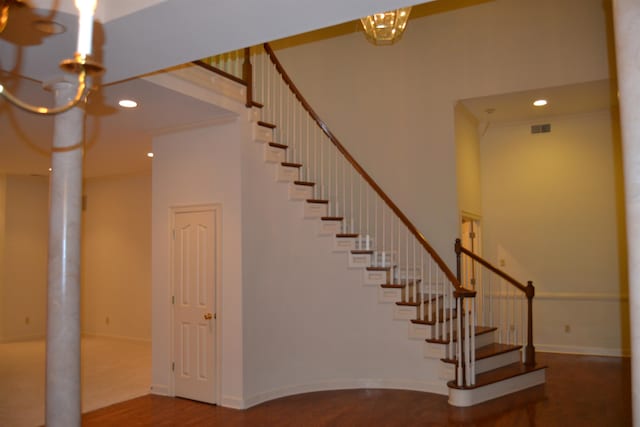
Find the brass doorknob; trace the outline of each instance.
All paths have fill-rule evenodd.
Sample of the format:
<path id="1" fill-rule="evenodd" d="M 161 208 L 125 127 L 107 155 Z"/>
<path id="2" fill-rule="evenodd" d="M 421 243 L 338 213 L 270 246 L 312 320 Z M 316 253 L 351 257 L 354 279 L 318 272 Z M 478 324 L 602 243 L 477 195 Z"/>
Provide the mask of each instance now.
<path id="1" fill-rule="evenodd" d="M 205 314 L 204 315 L 204 319 L 207 320 L 211 320 L 213 317 L 212 313 L 207 313 Z"/>

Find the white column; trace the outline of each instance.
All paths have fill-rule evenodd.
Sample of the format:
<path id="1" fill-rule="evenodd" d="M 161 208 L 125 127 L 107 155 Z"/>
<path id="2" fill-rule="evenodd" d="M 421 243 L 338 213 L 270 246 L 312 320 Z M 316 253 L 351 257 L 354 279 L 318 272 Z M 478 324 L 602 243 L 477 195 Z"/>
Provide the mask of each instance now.
<path id="1" fill-rule="evenodd" d="M 77 427 L 81 426 L 80 360 L 80 245 L 84 112 L 81 108 L 75 107 L 70 110 L 55 116 L 49 198 L 50 208 L 48 268 L 48 296 L 46 359 L 46 427 Z M 75 95 L 77 85 L 61 79 L 49 84 L 48 88 L 54 92 L 56 106 L 68 103 Z"/>
<path id="2" fill-rule="evenodd" d="M 631 324 L 632 368 L 632 404 L 634 419 L 634 426 L 640 426 L 640 0 L 613 0 L 614 14 L 620 114 L 623 144 L 628 250 L 630 320 Z"/>

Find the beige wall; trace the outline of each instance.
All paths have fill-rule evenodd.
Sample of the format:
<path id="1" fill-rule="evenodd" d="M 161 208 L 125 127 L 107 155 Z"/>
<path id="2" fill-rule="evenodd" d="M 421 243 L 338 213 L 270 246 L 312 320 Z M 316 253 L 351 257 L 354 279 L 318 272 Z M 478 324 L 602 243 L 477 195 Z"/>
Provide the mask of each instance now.
<path id="1" fill-rule="evenodd" d="M 0 342 L 4 341 L 4 300 L 3 296 L 4 278 L 4 264 L 5 228 L 6 194 L 6 175 L 0 173 Z"/>
<path id="2" fill-rule="evenodd" d="M 462 103 L 457 103 L 455 109 L 455 134 L 458 205 L 461 213 L 470 214 L 475 217 L 481 217 L 480 161 L 480 150 L 478 128 L 478 122 L 474 116 L 468 111 Z"/>
<path id="3" fill-rule="evenodd" d="M 105 335 L 149 340 L 150 336 L 150 175 L 91 179 L 84 184 L 89 206 L 83 217 L 82 304 L 83 317 L 82 322 L 83 333 Z M 48 177 L 4 175 L 0 177 L 0 340 L 19 340 L 41 338 L 46 334 L 46 297 L 48 230 Z M 110 324 L 104 321 L 107 316 Z"/>
<path id="4" fill-rule="evenodd" d="M 170 278 L 170 252 L 171 208 L 207 204 L 219 205 L 222 213 L 221 280 L 216 297 L 220 305 L 216 324 L 221 352 L 218 359 L 221 369 L 218 379 L 220 390 L 218 403 L 224 406 L 242 407 L 243 387 L 243 307 L 242 296 L 243 288 L 241 225 L 242 218 L 241 203 L 241 154 L 242 144 L 248 144 L 250 128 L 242 117 L 218 125 L 180 131 L 155 137 L 153 141 L 154 158 L 153 162 L 152 237 L 153 247 L 152 258 L 153 284 L 152 301 L 153 305 L 152 322 L 152 393 L 170 395 L 174 394 L 172 374 L 170 368 L 174 351 L 172 345 L 172 308 L 171 304 L 172 286 Z M 237 103 L 235 110 L 238 114 L 247 113 L 244 104 Z"/>
<path id="5" fill-rule="evenodd" d="M 1 275 L 3 316 L 3 341 L 22 340 L 44 337 L 46 329 L 46 300 L 48 229 L 48 177 L 11 175 L 6 177 L 4 245 L 4 254 Z"/>
<path id="6" fill-rule="evenodd" d="M 151 178 L 148 174 L 89 179 L 85 181 L 84 192 L 86 199 L 86 209 L 83 215 L 82 272 L 83 332 L 87 334 L 150 340 L 151 334 Z"/>
<path id="7" fill-rule="evenodd" d="M 495 263 L 504 263 L 506 272 L 523 281 L 532 280 L 536 286 L 535 319 L 535 337 L 538 350 L 618 354 L 628 350 L 628 331 L 626 283 L 620 281 L 618 239 L 618 213 L 622 208 L 616 195 L 621 190 L 616 179 L 615 165 L 621 162 L 613 157 L 620 154 L 614 148 L 619 141 L 614 140 L 610 111 L 601 111 L 588 114 L 548 118 L 534 123 L 551 123 L 552 133 L 531 135 L 528 129 L 533 122 L 493 124 L 481 141 L 481 173 L 484 243 L 484 256 Z M 565 332 L 565 325 L 569 326 L 570 332 Z"/>
<path id="8" fill-rule="evenodd" d="M 274 45 L 285 67 L 306 98 L 357 159 L 451 264 L 453 260 L 452 242 L 458 233 L 458 209 L 454 123 L 454 104 L 461 99 L 608 78 L 605 14 L 601 0 L 496 0 L 448 12 L 429 14 L 432 9 L 426 7 L 421 16 L 417 7 L 401 41 L 392 46 L 372 46 L 360 32 L 330 37 L 327 31 L 285 40 Z"/>

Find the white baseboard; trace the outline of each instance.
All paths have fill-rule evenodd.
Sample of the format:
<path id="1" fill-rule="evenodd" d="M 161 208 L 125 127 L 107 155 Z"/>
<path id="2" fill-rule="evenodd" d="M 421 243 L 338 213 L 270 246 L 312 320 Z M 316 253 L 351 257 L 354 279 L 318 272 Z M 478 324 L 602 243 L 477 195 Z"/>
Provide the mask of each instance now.
<path id="1" fill-rule="evenodd" d="M 158 384 L 152 384 L 150 388 L 150 393 L 154 395 L 167 396 L 171 396 L 169 392 L 169 388 L 168 385 Z"/>
<path id="2" fill-rule="evenodd" d="M 535 345 L 536 352 L 543 352 L 567 354 L 587 355 L 598 356 L 623 357 L 630 357 L 631 353 L 630 349 L 610 348 L 593 347 L 573 346 L 554 345 L 536 344 Z"/>
<path id="3" fill-rule="evenodd" d="M 268 401 L 282 397 L 305 393 L 321 391 L 356 389 L 394 389 L 418 391 L 444 395 L 448 395 L 448 389 L 444 381 L 438 382 L 428 382 L 405 380 L 375 379 L 352 379 L 338 380 L 329 380 L 308 384 L 286 386 L 268 391 L 259 393 L 253 396 L 244 399 L 242 410 L 259 404 Z"/>
<path id="4" fill-rule="evenodd" d="M 146 343 L 150 344 L 152 340 L 149 338 L 142 338 L 123 336 L 117 335 L 95 334 L 83 333 L 81 338 L 96 338 L 115 339 L 129 341 Z"/>
<path id="5" fill-rule="evenodd" d="M 233 396 L 222 396 L 219 403 L 220 406 L 233 409 L 246 409 L 245 402 L 241 397 Z"/>

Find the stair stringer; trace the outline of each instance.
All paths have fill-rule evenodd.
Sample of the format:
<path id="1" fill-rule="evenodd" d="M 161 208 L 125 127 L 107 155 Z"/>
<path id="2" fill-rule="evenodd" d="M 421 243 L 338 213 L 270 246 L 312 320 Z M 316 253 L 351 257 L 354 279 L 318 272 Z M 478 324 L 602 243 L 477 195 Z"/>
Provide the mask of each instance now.
<path id="1" fill-rule="evenodd" d="M 362 286 L 363 269 L 349 269 L 346 254 L 333 251 L 333 236 L 318 236 L 318 219 L 304 219 L 304 201 L 289 201 L 289 184 L 275 181 L 277 165 L 264 162 L 264 143 L 250 142 L 242 147 L 242 236 L 244 377 L 243 408 L 282 396 L 312 391 L 353 388 L 397 388 L 448 394 L 447 386 L 438 377 L 439 361 L 424 359 L 421 343 L 407 339 L 406 324 L 392 321 L 389 305 L 378 303 L 377 288 Z"/>

